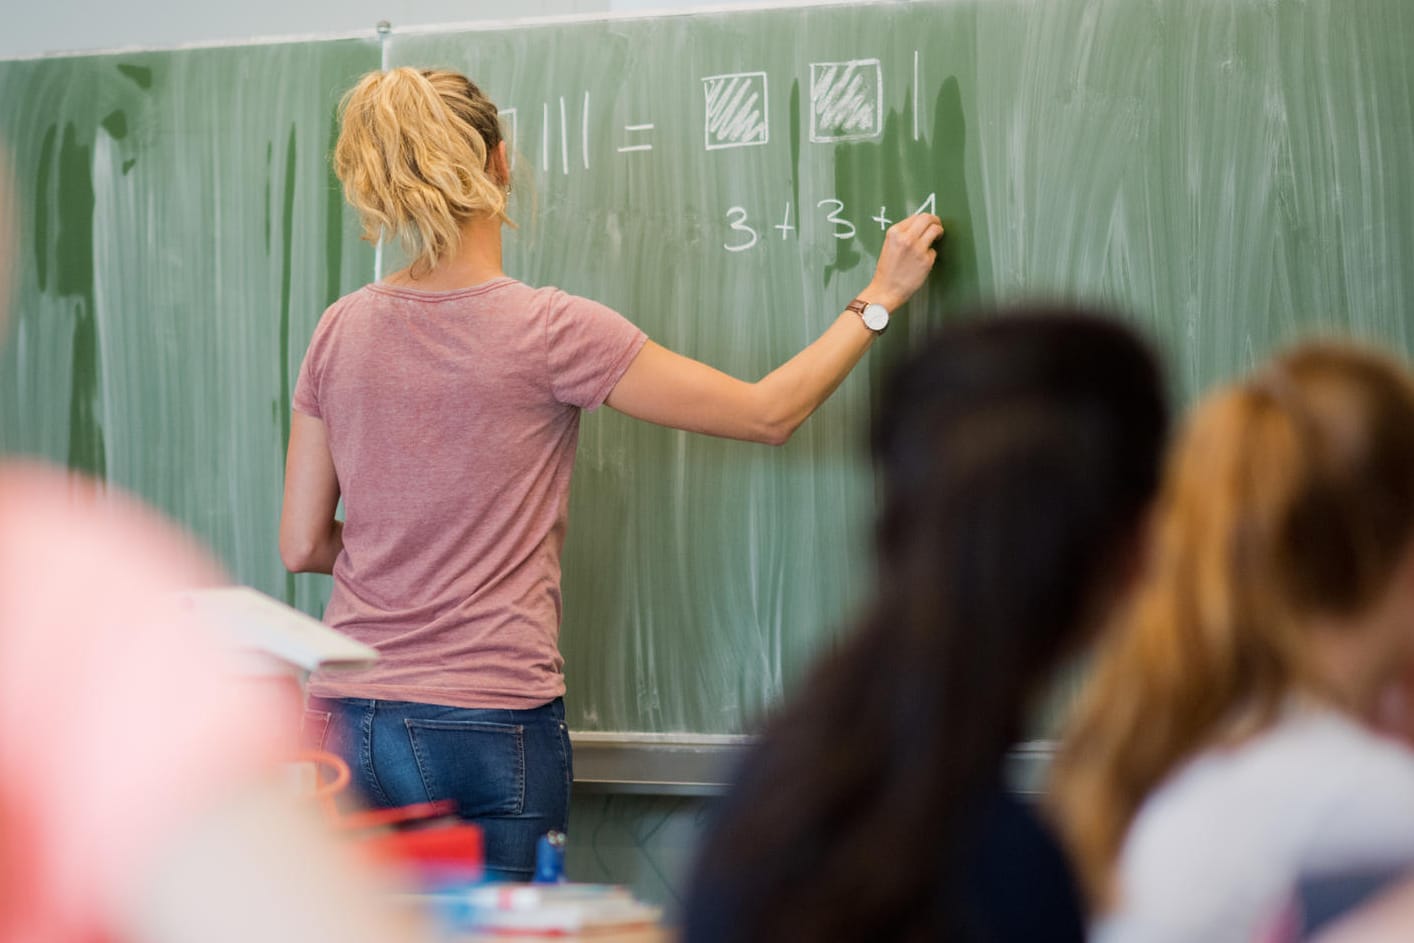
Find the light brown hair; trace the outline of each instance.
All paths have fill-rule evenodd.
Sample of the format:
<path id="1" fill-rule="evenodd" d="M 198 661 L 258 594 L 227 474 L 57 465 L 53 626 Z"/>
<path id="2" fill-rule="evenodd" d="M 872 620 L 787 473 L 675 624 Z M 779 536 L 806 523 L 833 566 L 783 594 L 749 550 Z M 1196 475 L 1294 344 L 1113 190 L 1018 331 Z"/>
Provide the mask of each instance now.
<path id="1" fill-rule="evenodd" d="M 1114 864 L 1139 805 L 1185 758 L 1214 743 L 1238 740 L 1270 724 L 1287 696 L 1297 690 L 1331 698 L 1311 660 L 1308 629 L 1318 617 L 1357 618 L 1384 594 L 1414 535 L 1414 385 L 1403 366 L 1375 352 L 1337 344 L 1311 344 L 1292 350 L 1252 380 L 1215 392 L 1196 408 L 1169 459 L 1160 495 L 1147 575 L 1135 598 L 1129 621 L 1102 652 L 1057 759 L 1052 795 L 1063 831 L 1095 903 L 1103 907 L 1111 900 Z"/>
<path id="2" fill-rule="evenodd" d="M 492 158 L 502 139 L 496 106 L 467 77 L 450 70 L 421 70 L 404 67 L 384 72 L 369 72 L 345 95 L 340 105 L 341 130 L 334 152 L 334 167 L 347 199 L 360 215 L 366 241 L 396 238 L 412 260 L 413 275 L 423 275 L 457 251 L 463 222 L 488 215 L 510 223 L 505 211 L 509 182 L 493 177 Z"/>

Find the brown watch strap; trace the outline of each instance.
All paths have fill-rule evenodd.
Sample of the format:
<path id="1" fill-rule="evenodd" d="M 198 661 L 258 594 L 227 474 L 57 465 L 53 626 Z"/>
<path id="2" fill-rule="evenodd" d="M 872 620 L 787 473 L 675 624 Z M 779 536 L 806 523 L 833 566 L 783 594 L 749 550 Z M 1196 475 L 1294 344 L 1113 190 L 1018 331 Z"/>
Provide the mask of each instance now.
<path id="1" fill-rule="evenodd" d="M 862 315 L 865 309 L 869 303 L 861 298 L 856 298 L 846 306 L 846 310 Z"/>

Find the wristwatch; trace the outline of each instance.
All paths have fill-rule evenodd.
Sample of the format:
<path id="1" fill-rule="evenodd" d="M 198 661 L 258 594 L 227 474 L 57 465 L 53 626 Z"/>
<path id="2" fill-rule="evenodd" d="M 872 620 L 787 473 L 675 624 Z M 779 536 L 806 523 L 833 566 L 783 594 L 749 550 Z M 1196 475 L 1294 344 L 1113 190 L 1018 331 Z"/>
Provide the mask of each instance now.
<path id="1" fill-rule="evenodd" d="M 861 298 L 856 298 L 847 305 L 847 310 L 859 314 L 865 326 L 876 335 L 882 335 L 886 330 L 890 321 L 890 311 L 881 304 L 867 302 Z"/>

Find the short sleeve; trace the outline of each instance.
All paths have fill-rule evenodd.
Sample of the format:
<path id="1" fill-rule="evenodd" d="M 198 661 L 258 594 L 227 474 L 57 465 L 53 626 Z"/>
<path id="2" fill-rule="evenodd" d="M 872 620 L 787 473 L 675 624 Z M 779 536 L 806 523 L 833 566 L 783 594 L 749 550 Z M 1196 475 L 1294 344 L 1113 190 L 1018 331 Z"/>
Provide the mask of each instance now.
<path id="1" fill-rule="evenodd" d="M 318 382 L 315 363 L 316 359 L 316 345 L 313 340 L 304 357 L 295 386 L 292 399 L 293 406 L 296 410 L 316 418 L 322 418 L 318 394 Z"/>
<path id="2" fill-rule="evenodd" d="M 591 410 L 602 404 L 622 377 L 646 341 L 648 336 L 616 311 L 594 301 L 556 291 L 551 296 L 546 318 L 547 360 L 553 396 L 560 402 Z"/>
<path id="3" fill-rule="evenodd" d="M 323 384 L 325 367 L 329 358 L 329 350 L 338 322 L 339 310 L 358 293 L 341 299 L 324 311 L 316 326 L 300 367 L 292 397 L 293 408 L 309 416 L 322 419 L 321 391 Z"/>

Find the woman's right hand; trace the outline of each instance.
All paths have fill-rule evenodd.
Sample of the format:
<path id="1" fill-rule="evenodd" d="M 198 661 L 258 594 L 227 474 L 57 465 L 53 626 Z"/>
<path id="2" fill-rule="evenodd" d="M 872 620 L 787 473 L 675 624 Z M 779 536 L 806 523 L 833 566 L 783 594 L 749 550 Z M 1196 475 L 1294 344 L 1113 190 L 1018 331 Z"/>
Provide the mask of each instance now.
<path id="1" fill-rule="evenodd" d="M 887 232 L 873 278 L 867 290 L 858 296 L 872 302 L 882 304 L 891 311 L 895 311 L 909 300 L 926 279 L 936 259 L 933 243 L 943 235 L 944 230 L 940 219 L 934 214 L 919 213 L 895 223 Z"/>

